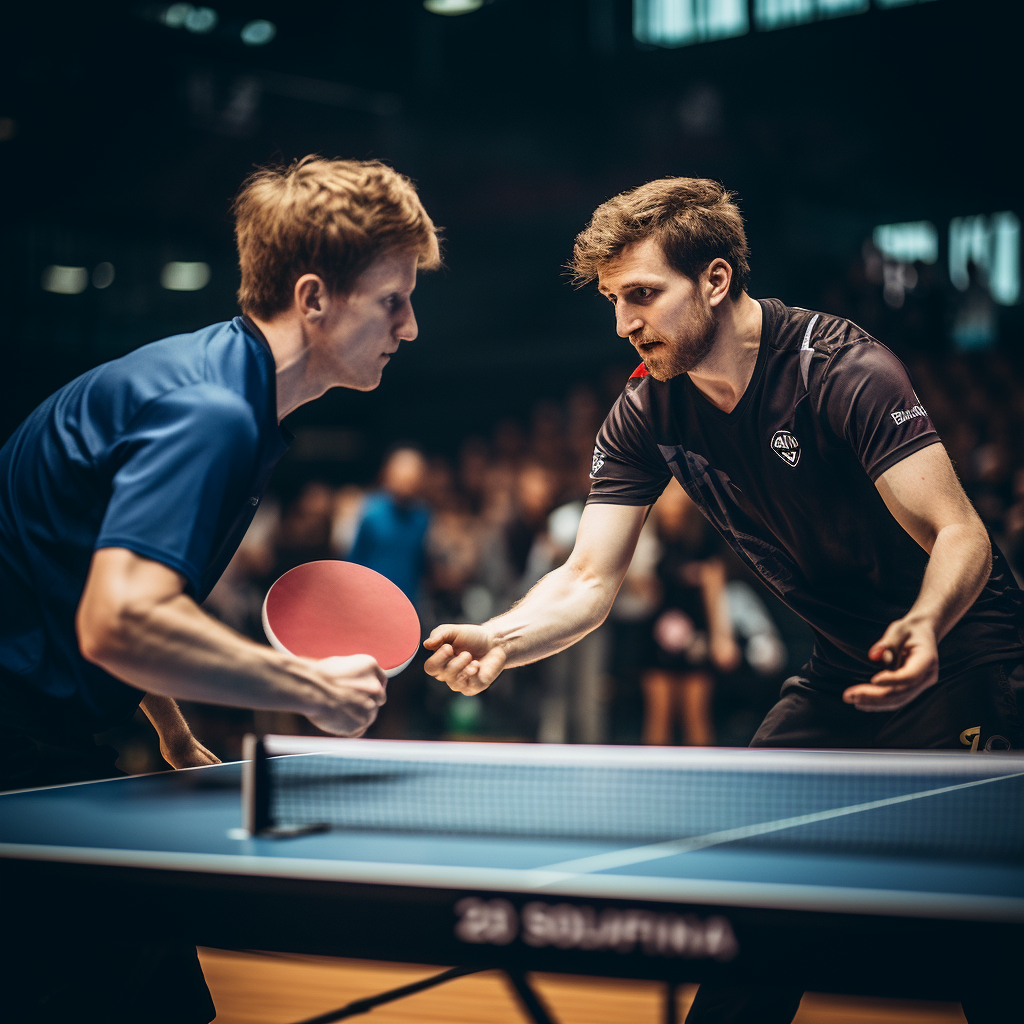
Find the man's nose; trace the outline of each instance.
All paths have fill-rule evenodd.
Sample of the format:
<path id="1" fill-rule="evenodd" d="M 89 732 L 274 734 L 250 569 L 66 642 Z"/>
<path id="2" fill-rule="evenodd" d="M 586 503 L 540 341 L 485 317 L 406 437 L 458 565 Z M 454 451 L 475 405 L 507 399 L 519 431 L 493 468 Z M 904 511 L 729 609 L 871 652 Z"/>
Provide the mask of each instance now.
<path id="1" fill-rule="evenodd" d="M 418 335 L 418 326 L 414 311 L 410 304 L 406 316 L 395 333 L 396 336 L 399 341 L 410 341 L 415 340 Z"/>
<path id="2" fill-rule="evenodd" d="M 643 322 L 639 317 L 625 309 L 616 309 L 616 331 L 619 337 L 624 338 L 628 338 L 635 332 L 639 330 L 643 327 Z"/>

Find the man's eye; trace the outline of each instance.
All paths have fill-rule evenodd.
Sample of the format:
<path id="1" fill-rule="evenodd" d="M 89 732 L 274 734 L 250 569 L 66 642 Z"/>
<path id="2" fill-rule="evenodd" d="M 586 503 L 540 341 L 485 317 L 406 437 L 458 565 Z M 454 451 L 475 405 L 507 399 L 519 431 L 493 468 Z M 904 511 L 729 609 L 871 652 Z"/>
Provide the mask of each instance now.
<path id="1" fill-rule="evenodd" d="M 636 289 L 634 293 L 637 298 L 642 299 L 649 298 L 653 293 L 653 289 L 645 287 L 641 287 Z"/>

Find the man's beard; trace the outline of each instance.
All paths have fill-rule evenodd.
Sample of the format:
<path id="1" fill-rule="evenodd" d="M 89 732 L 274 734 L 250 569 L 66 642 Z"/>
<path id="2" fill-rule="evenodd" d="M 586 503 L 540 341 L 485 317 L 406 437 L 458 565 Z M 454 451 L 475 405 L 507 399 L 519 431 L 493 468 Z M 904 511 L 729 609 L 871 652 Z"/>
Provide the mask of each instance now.
<path id="1" fill-rule="evenodd" d="M 664 381 L 697 368 L 709 354 L 715 343 L 718 326 L 710 306 L 702 296 L 693 305 L 691 319 L 681 324 L 673 338 L 666 337 L 646 326 L 631 336 L 631 340 L 637 347 L 648 373 L 657 380 Z M 641 346 L 658 341 L 658 346 L 645 354 Z"/>

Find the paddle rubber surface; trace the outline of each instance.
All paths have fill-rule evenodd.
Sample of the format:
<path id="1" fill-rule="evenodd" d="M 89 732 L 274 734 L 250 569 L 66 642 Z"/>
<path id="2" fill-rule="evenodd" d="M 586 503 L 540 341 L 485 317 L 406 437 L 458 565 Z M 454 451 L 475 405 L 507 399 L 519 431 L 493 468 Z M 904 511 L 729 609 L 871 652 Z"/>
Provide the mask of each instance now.
<path id="1" fill-rule="evenodd" d="M 414 606 L 398 586 L 376 571 L 354 563 L 335 560 L 321 560 L 303 564 L 288 571 L 275 582 L 266 596 L 263 607 L 263 624 L 268 640 L 277 649 L 300 656 L 318 659 L 359 654 L 370 654 L 390 677 L 408 665 L 417 651 L 420 639 L 420 625 Z"/>

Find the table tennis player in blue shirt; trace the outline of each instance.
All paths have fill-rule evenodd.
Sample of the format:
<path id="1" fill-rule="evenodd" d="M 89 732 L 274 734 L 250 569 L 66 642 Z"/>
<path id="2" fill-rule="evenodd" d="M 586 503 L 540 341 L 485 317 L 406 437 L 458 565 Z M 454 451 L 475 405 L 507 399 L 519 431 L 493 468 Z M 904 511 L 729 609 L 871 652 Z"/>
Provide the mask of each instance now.
<path id="1" fill-rule="evenodd" d="M 252 643 L 205 614 L 199 605 L 233 556 L 288 439 L 279 421 L 334 386 L 371 391 L 400 343 L 418 335 L 411 300 L 418 270 L 439 266 L 438 236 L 411 183 L 383 163 L 306 158 L 287 167 L 261 169 L 245 183 L 234 205 L 241 271 L 240 318 L 145 346 L 73 380 L 32 412 L 0 450 L 0 789 L 40 785 L 113 775 L 112 758 L 96 747 L 92 735 L 130 717 L 140 703 L 160 734 L 163 754 L 175 768 L 216 760 L 191 734 L 174 698 L 300 712 L 328 732 L 358 736 L 371 724 L 384 697 L 384 673 L 368 655 L 311 661 Z M 46 971 L 23 985 L 27 1020 L 78 1019 L 90 992 L 97 996 L 109 1021 L 208 1021 L 214 1013 L 192 947 L 172 944 L 155 956 L 147 944 L 128 952 L 121 942 L 115 965 L 77 944 L 61 951 L 46 935 Z M 19 976 L 29 978 L 42 962 L 27 940 Z"/>

